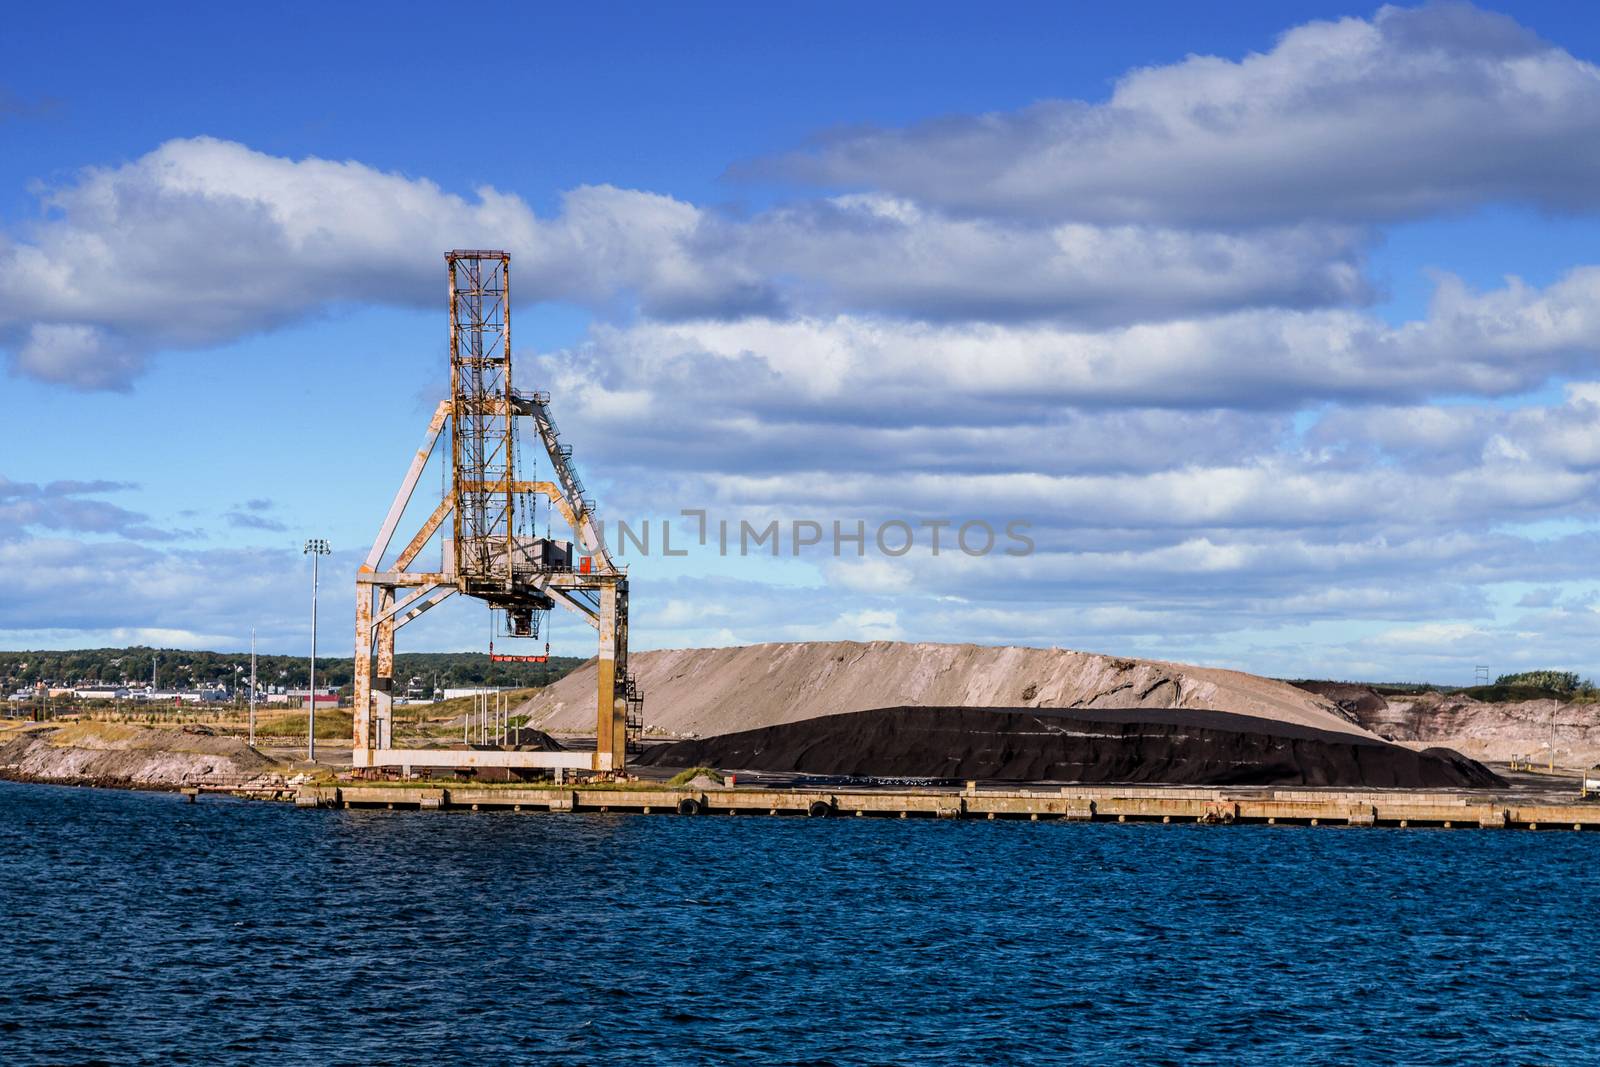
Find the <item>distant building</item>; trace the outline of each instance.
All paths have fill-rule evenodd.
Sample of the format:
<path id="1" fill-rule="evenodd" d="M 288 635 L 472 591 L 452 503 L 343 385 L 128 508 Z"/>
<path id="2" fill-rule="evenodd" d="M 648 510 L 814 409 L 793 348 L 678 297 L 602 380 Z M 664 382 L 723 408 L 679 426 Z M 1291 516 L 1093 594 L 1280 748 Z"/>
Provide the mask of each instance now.
<path id="1" fill-rule="evenodd" d="M 265 695 L 265 703 L 276 705 L 305 706 L 307 702 L 307 692 L 306 688 L 288 689 L 274 687 L 273 691 Z M 336 687 L 319 687 L 316 691 L 316 707 L 336 707 L 338 703 L 338 691 Z"/>
<path id="2" fill-rule="evenodd" d="M 227 702 L 232 696 L 225 688 L 217 688 L 198 690 L 153 690 L 148 687 L 144 689 L 128 691 L 126 697 L 134 701 L 161 704 L 194 704 Z"/>
<path id="3" fill-rule="evenodd" d="M 336 708 L 339 702 L 338 691 L 336 687 L 318 687 L 315 692 L 315 708 Z M 304 688 L 288 689 L 281 697 L 281 702 L 298 707 L 306 707 L 309 690 Z"/>
<path id="4" fill-rule="evenodd" d="M 491 694 L 510 691 L 516 687 L 505 686 L 499 687 L 480 686 L 467 688 L 447 688 L 443 690 L 443 698 L 447 700 L 478 695 Z"/>
<path id="5" fill-rule="evenodd" d="M 128 689 L 114 686 L 95 685 L 75 687 L 72 694 L 79 700 L 105 701 L 129 699 L 130 693 Z"/>

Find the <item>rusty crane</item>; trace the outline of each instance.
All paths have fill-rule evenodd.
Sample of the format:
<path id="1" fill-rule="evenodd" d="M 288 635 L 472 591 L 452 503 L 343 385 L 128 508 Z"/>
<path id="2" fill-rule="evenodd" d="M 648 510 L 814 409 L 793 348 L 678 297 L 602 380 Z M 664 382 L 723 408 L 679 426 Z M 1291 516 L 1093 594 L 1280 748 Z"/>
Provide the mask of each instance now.
<path id="1" fill-rule="evenodd" d="M 438 405 L 356 581 L 356 609 L 353 767 L 358 770 L 418 766 L 489 768 L 567 768 L 613 775 L 622 770 L 640 735 L 642 700 L 628 671 L 628 579 L 608 554 L 593 503 L 573 467 L 571 447 L 561 443 L 547 392 L 518 393 L 513 388 L 508 254 L 502 251 L 458 250 L 448 253 L 451 395 Z M 503 616 L 509 637 L 537 637 L 541 620 L 556 604 L 580 616 L 599 633 L 596 739 L 594 751 L 525 751 L 511 745 L 419 750 L 394 748 L 392 706 L 395 631 L 456 593 L 478 599 Z M 448 422 L 450 486 L 423 524 L 388 563 L 384 560 L 430 457 Z M 519 420 L 530 420 L 550 473 L 549 480 L 519 480 Z M 535 535 L 531 520 L 541 498 L 562 517 L 579 544 Z M 438 534 L 437 568 L 425 570 L 417 563 Z"/>

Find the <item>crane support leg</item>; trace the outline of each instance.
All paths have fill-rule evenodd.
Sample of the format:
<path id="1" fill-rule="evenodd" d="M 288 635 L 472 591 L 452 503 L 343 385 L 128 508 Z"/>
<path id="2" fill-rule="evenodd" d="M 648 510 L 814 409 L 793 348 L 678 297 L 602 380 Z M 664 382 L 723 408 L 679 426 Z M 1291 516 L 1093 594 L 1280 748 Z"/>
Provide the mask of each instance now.
<path id="1" fill-rule="evenodd" d="M 595 770 L 608 771 L 622 767 L 625 758 L 626 748 L 625 724 L 626 706 L 622 683 L 625 669 L 618 671 L 618 590 L 616 582 L 606 582 L 600 588 L 599 645 L 597 665 L 597 712 Z"/>
<path id="2" fill-rule="evenodd" d="M 355 767 L 366 767 L 362 757 L 373 749 L 370 727 L 372 676 L 372 608 L 373 586 L 360 581 L 359 576 L 356 587 L 356 628 L 353 680 L 353 717 L 352 760 Z"/>
<path id="3" fill-rule="evenodd" d="M 380 587 L 378 608 L 381 620 L 377 625 L 377 667 L 372 696 L 372 713 L 376 747 L 387 749 L 392 745 L 392 716 L 395 634 L 395 622 L 392 616 L 395 599 L 395 587 Z"/>

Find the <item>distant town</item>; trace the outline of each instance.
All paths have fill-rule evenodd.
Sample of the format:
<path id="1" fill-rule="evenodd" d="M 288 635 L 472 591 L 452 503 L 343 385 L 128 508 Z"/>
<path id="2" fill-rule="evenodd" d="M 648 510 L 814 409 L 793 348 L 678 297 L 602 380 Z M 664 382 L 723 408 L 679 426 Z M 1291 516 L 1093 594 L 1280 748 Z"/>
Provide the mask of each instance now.
<path id="1" fill-rule="evenodd" d="M 136 647 L 113 649 L 0 652 L 0 687 L 9 715 L 25 714 L 46 704 L 58 709 L 75 704 L 124 703 L 163 706 L 249 703 L 251 654 Z M 545 664 L 496 664 L 476 653 L 415 653 L 396 656 L 397 704 L 420 704 L 480 693 L 541 686 L 563 676 L 583 661 L 575 657 L 553 657 Z M 305 708 L 308 702 L 309 656 L 258 655 L 255 667 L 257 704 Z M 351 695 L 351 659 L 318 656 L 315 707 L 337 707 Z"/>

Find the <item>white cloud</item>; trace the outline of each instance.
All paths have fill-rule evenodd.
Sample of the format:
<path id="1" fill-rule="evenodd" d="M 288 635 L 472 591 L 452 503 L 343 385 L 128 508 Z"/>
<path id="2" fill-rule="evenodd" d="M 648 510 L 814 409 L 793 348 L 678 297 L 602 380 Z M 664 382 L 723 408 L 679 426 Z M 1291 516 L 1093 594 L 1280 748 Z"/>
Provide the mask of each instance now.
<path id="1" fill-rule="evenodd" d="M 1416 626 L 1390 629 L 1366 639 L 1365 643 L 1387 651 L 1424 652 L 1455 651 L 1466 645 L 1476 647 L 1482 645 L 1488 636 L 1481 628 L 1466 623 L 1427 623 Z"/>
<path id="2" fill-rule="evenodd" d="M 91 542 L 55 536 L 0 543 L 0 633 L 63 630 L 109 633 L 118 630 L 140 630 L 156 626 L 199 633 L 247 636 L 250 625 L 259 625 L 268 641 L 284 633 L 299 633 L 303 590 L 299 554 L 265 549 L 214 550 L 164 549 L 122 541 Z M 240 613 L 245 604 L 255 619 Z M 111 580 L 115 595 L 106 595 Z"/>
<path id="3" fill-rule="evenodd" d="M 1596 206 L 1600 159 L 1590 147 L 1600 138 L 1600 70 L 1535 36 L 1508 17 L 1449 2 L 1414 9 L 1384 7 L 1372 18 L 1312 22 L 1283 33 L 1272 49 L 1236 61 L 1209 55 L 1130 71 L 1104 104 L 1049 99 L 1017 112 L 943 118 L 908 128 L 844 131 L 800 152 L 740 169 L 880 190 L 965 212 L 1090 221 L 1230 225 L 1325 219 L 1363 221 L 1415 217 L 1491 201 L 1516 200 L 1556 210 L 1590 210 Z"/>
<path id="4" fill-rule="evenodd" d="M 117 536 L 140 540 L 158 541 L 172 539 L 174 533 L 150 526 L 147 516 L 95 498 L 102 495 L 132 488 L 129 484 L 103 481 L 60 481 L 44 484 L 14 481 L 0 474 L 0 546 L 7 541 L 21 541 L 42 530 Z"/>
<path id="5" fill-rule="evenodd" d="M 143 368 L 142 356 L 110 338 L 106 331 L 96 326 L 77 323 L 35 323 L 27 328 L 15 358 L 15 368 L 23 374 L 42 380 L 88 389 L 118 388 L 123 386 Z"/>
<path id="6" fill-rule="evenodd" d="M 586 345 L 548 358 L 543 372 L 578 396 L 650 382 L 653 407 L 676 415 L 674 393 L 683 393 L 703 417 L 747 415 L 763 423 L 815 420 L 860 426 L 999 426 L 1036 421 L 1065 407 L 1289 410 L 1322 400 L 1392 404 L 1442 395 L 1508 396 L 1538 387 L 1554 377 L 1590 375 L 1600 367 L 1600 268 L 1581 267 L 1541 290 L 1513 281 L 1481 294 L 1445 277 L 1427 317 L 1395 326 L 1355 311 L 1252 309 L 1199 318 L 1094 330 L 1044 324 L 934 323 L 862 315 L 694 320 L 597 327 Z M 1448 413 L 1429 418 L 1436 434 L 1458 425 Z M 1428 427 L 1401 428 L 1414 436 Z"/>
<path id="7" fill-rule="evenodd" d="M 691 240 L 700 223 L 699 209 L 666 196 L 599 186 L 570 191 L 556 220 L 538 219 L 520 198 L 483 186 L 470 199 L 446 192 L 430 181 L 376 170 L 359 163 L 273 157 L 233 142 L 197 138 L 171 141 L 123 166 L 88 168 L 73 183 L 46 190 L 46 217 L 0 249 L 0 336 L 9 335 L 16 371 L 89 389 L 125 386 L 151 349 L 204 347 L 276 326 L 340 302 L 429 305 L 438 300 L 443 251 L 456 247 L 506 247 L 517 253 L 513 279 L 525 303 L 552 298 L 604 304 L 630 292 L 646 308 L 704 310 L 736 306 L 762 287 L 754 275 L 695 254 Z"/>
<path id="8" fill-rule="evenodd" d="M 517 307 L 551 299 L 592 308 L 598 319 L 581 345 L 528 358 L 558 413 L 611 518 L 703 505 L 728 520 L 1028 519 L 1039 550 L 1027 557 L 786 558 L 725 565 L 738 581 L 658 558 L 636 563 L 634 638 L 641 647 L 850 637 L 1056 644 L 1306 673 L 1340 664 L 1432 672 L 1495 647 L 1509 658 L 1592 657 L 1598 616 L 1580 602 L 1522 593 L 1587 580 L 1600 542 L 1600 267 L 1580 267 L 1541 289 L 1512 278 L 1484 292 L 1443 274 L 1426 315 L 1396 324 L 1360 308 L 1373 295 L 1362 266 L 1382 222 L 1493 200 L 1592 208 L 1600 100 L 1592 67 L 1472 8 L 1436 8 L 1298 27 L 1268 53 L 1235 61 L 1202 57 L 1126 75 L 1106 105 L 1072 103 L 835 140 L 805 162 L 819 177 L 867 187 L 741 215 L 655 193 L 598 185 L 569 190 L 548 218 L 511 193 L 487 187 L 465 194 L 351 161 L 280 158 L 210 138 L 172 141 L 124 165 L 92 168 L 44 192 L 40 220 L 0 240 L 0 340 L 15 373 L 82 389 L 125 388 L 161 349 L 207 347 L 347 303 L 438 306 L 445 248 L 508 247 Z M 0 482 L 0 633 L 134 635 L 168 627 L 176 644 L 245 634 L 241 604 L 281 643 L 303 626 L 297 555 L 173 547 L 146 517 L 108 502 L 109 484 Z M 472 648 L 482 630 L 476 607 L 452 604 L 408 631 L 409 640 Z M 259 500 L 217 511 L 223 522 L 269 532 L 277 520 Z M 1555 380 L 1568 383 L 1555 404 L 1503 403 Z"/>
<path id="9" fill-rule="evenodd" d="M 833 639 L 850 639 L 863 641 L 886 640 L 900 640 L 905 634 L 898 620 L 898 613 L 891 610 L 880 610 L 864 609 L 859 611 L 843 613 L 835 621 L 834 631 L 841 636 Z"/>
<path id="10" fill-rule="evenodd" d="M 1293 224 L 1244 234 L 1134 225 L 1028 224 L 946 215 L 902 199 L 863 194 L 781 207 L 723 232 L 739 260 L 774 278 L 786 278 L 785 304 L 798 311 L 866 310 L 938 321 L 1060 319 L 1096 326 L 1183 316 L 1245 306 L 1318 307 L 1364 301 L 1372 294 L 1359 266 L 1367 240 L 1360 228 Z"/>
<path id="11" fill-rule="evenodd" d="M 902 565 L 892 560 L 877 557 L 852 561 L 834 560 L 823 569 L 830 584 L 841 590 L 865 592 L 875 594 L 893 594 L 907 591 L 914 587 L 915 576 L 910 566 Z M 896 541 L 891 547 L 898 551 L 901 543 Z"/>
<path id="12" fill-rule="evenodd" d="M 45 217 L 11 240 L 0 238 L 0 338 L 19 374 L 87 389 L 125 388 L 155 350 L 213 346 L 348 302 L 429 306 L 438 300 L 442 252 L 453 247 L 501 247 L 513 252 L 513 291 L 520 306 L 547 299 L 581 304 L 623 317 L 724 319 L 853 308 L 931 319 L 1059 319 L 1099 325 L 1257 305 L 1316 307 L 1368 298 L 1359 265 L 1367 239 L 1356 229 L 1293 225 L 1246 236 L 1133 226 L 1032 228 L 954 219 L 878 197 L 784 206 L 748 220 L 726 217 L 669 196 L 602 185 L 569 190 L 556 216 L 540 219 L 519 196 L 484 186 L 465 198 L 424 179 L 383 172 L 360 163 L 274 157 L 233 142 L 197 138 L 171 141 L 123 166 L 93 167 L 42 194 Z"/>

